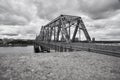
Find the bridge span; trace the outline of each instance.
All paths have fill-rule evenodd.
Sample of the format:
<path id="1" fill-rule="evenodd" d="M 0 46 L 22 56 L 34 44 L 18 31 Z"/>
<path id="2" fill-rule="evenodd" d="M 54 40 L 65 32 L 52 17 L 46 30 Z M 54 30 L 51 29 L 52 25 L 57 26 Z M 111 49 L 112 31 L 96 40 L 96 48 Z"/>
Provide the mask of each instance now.
<path id="1" fill-rule="evenodd" d="M 34 50 L 36 53 L 40 52 L 44 52 L 44 51 L 48 52 L 52 49 L 56 51 L 62 52 L 75 51 L 81 51 L 81 50 L 93 52 L 107 54 L 118 56 L 120 56 L 120 45 L 115 45 L 108 43 L 110 44 L 103 44 L 99 42 L 98 44 L 95 40 L 96 39 L 91 40 L 91 38 L 83 21 L 81 17 L 68 15 L 60 15 L 60 16 L 56 18 L 50 22 L 46 25 L 41 27 L 41 29 L 40 34 L 36 37 L 34 45 Z M 81 36 L 82 32 L 84 35 L 84 41 L 82 41 L 82 37 Z"/>

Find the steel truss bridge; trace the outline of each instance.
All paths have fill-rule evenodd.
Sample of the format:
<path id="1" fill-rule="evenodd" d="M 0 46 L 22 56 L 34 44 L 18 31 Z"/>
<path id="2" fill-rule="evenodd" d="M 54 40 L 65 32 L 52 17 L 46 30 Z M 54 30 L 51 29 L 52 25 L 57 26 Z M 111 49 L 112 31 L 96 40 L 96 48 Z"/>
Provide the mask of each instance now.
<path id="1" fill-rule="evenodd" d="M 34 45 L 34 50 L 37 54 L 39 52 L 43 52 L 45 51 L 50 52 L 51 48 L 52 49 L 59 52 L 77 51 L 82 51 L 80 50 L 87 51 L 101 53 L 105 54 L 116 55 L 118 56 L 120 53 L 120 45 L 115 45 L 107 44 L 107 45 L 100 43 L 95 42 L 94 40 L 92 41 L 90 36 L 87 30 L 81 17 L 68 15 L 60 15 L 60 16 L 56 18 L 50 22 L 46 25 L 41 27 L 40 34 L 36 37 Z M 81 31 L 83 32 L 85 39 L 84 41 L 81 41 Z"/>

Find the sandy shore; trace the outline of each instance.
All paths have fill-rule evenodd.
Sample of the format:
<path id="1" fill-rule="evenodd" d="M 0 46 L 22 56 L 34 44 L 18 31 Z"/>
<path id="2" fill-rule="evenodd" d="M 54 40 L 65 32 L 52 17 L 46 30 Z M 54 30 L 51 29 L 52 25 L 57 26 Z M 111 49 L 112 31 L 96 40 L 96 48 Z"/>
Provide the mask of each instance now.
<path id="1" fill-rule="evenodd" d="M 35 53 L 27 54 L 14 54 L 16 53 L 10 54 L 0 54 L 0 80 L 120 80 L 120 58 L 106 55 L 99 54 L 88 52 L 83 51 L 79 52 L 61 53 L 45 53 L 33 54 Z"/>

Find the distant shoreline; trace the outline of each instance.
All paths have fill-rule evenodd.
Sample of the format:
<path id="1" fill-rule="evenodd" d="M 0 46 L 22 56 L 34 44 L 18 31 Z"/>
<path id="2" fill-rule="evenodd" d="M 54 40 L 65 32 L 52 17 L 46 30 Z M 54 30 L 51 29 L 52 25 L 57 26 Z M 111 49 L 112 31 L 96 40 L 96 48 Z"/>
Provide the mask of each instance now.
<path id="1" fill-rule="evenodd" d="M 23 47 L 32 46 L 34 45 L 0 45 L 0 47 Z"/>

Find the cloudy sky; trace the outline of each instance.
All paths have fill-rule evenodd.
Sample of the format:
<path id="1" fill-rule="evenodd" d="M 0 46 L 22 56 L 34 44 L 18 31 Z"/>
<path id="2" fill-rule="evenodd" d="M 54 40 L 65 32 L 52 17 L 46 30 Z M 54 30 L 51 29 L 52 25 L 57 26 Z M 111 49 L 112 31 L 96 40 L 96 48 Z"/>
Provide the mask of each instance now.
<path id="1" fill-rule="evenodd" d="M 61 14 L 67 14 L 71 15 L 80 16 L 82 17 L 88 31 L 91 37 L 95 37 L 98 40 L 120 40 L 120 0 L 0 0 L 0 38 L 7 38 L 5 37 L 11 38 L 30 39 L 34 39 L 37 33 L 38 34 L 40 30 L 40 28 L 41 26 L 47 24 L 47 23 Z"/>

